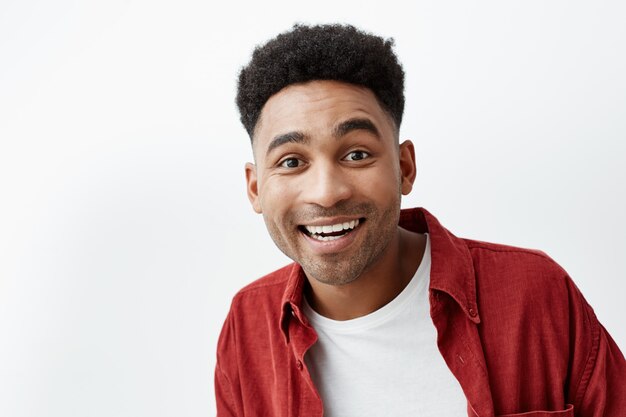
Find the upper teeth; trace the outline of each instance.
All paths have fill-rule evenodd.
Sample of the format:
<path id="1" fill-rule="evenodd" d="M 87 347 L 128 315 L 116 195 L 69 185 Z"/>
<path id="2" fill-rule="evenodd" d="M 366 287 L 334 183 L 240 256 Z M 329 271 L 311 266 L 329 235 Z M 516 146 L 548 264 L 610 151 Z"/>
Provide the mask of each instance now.
<path id="1" fill-rule="evenodd" d="M 341 223 L 330 225 L 316 226 L 312 226 L 306 225 L 304 226 L 309 233 L 314 234 L 337 232 L 344 230 L 350 230 L 355 228 L 359 223 L 359 219 L 348 222 Z"/>

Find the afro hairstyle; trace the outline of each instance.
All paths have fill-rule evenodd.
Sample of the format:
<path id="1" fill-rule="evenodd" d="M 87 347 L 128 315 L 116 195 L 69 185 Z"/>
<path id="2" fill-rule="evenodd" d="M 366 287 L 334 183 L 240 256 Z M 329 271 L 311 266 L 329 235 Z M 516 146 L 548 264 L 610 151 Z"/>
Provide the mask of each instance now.
<path id="1" fill-rule="evenodd" d="M 263 45 L 256 47 L 248 65 L 241 69 L 239 77 L 236 101 L 240 114 L 241 121 L 250 136 L 251 141 L 263 107 L 270 97 L 289 85 L 315 80 L 335 80 L 366 87 L 374 93 L 383 109 L 389 114 L 395 123 L 396 130 L 400 128 L 404 107 L 404 72 L 393 50 L 394 43 L 393 39 L 385 39 L 360 30 L 351 25 L 332 24 L 309 26 L 297 24 L 290 30 L 280 34 Z"/>

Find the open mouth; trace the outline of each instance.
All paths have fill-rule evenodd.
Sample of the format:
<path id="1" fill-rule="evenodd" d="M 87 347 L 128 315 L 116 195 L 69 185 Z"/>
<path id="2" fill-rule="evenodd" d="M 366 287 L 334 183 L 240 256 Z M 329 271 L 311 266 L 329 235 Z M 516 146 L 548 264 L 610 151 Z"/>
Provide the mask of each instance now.
<path id="1" fill-rule="evenodd" d="M 330 241 L 339 239 L 352 232 L 361 224 L 366 220 L 363 218 L 352 220 L 352 221 L 328 225 L 317 226 L 315 225 L 303 225 L 299 226 L 300 231 L 311 238 L 321 241 Z"/>

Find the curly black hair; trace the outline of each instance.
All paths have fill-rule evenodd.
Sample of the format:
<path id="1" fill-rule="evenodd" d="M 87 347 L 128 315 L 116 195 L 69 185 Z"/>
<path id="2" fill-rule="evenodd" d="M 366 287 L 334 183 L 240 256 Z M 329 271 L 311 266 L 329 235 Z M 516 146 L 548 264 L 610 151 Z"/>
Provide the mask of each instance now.
<path id="1" fill-rule="evenodd" d="M 291 30 L 280 34 L 254 50 L 251 61 L 240 71 L 236 101 L 240 114 L 241 121 L 250 136 L 251 140 L 263 107 L 270 97 L 289 85 L 315 80 L 336 80 L 367 87 L 374 93 L 382 107 L 392 118 L 398 131 L 401 123 L 404 106 L 404 72 L 393 50 L 394 42 L 391 38 L 386 40 L 380 37 L 360 30 L 351 25 L 332 24 L 309 26 L 295 24 Z"/>

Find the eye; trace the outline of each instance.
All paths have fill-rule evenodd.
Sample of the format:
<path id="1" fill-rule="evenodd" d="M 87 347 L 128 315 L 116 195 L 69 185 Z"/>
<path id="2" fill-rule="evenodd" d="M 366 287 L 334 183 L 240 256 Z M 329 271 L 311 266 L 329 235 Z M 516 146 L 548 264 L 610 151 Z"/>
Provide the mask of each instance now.
<path id="1" fill-rule="evenodd" d="M 371 155 L 367 152 L 359 150 L 355 150 L 346 155 L 345 159 L 349 161 L 358 161 L 363 160 L 369 157 Z"/>
<path id="2" fill-rule="evenodd" d="M 283 168 L 296 168 L 300 166 L 301 165 L 301 161 L 299 159 L 291 157 L 292 158 L 287 158 L 283 160 L 279 163 L 279 166 Z"/>

